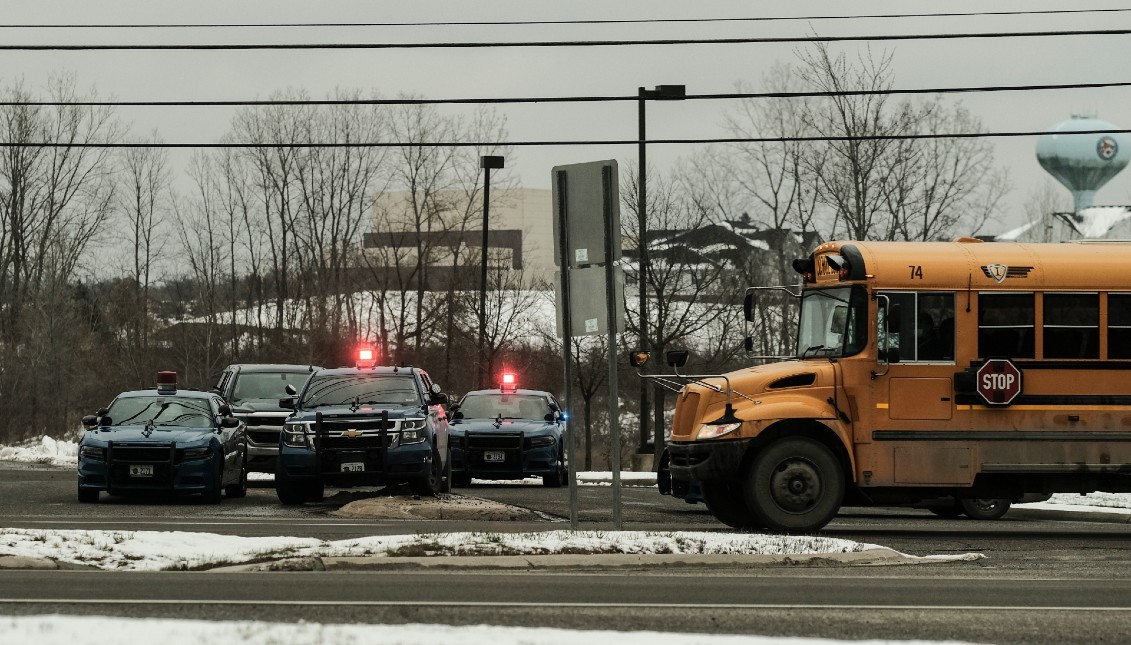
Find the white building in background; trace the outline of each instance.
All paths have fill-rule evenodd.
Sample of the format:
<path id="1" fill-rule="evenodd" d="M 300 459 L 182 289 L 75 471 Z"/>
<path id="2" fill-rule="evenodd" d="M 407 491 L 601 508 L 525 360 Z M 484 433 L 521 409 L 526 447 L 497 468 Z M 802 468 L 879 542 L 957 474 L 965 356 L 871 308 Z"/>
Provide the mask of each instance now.
<path id="1" fill-rule="evenodd" d="M 548 189 L 492 189 L 489 216 L 488 256 L 491 264 L 505 266 L 519 273 L 524 284 L 551 283 L 555 272 L 552 203 L 552 192 Z M 407 192 L 386 192 L 375 200 L 372 230 L 363 236 L 363 248 L 369 261 L 384 261 L 386 268 L 392 268 L 394 256 L 403 267 L 415 263 L 415 250 L 419 236 L 424 246 L 431 249 L 430 269 L 435 275 L 451 271 L 456 248 L 462 258 L 473 258 L 470 264 L 477 265 L 482 250 L 482 213 L 478 213 L 463 232 L 440 230 L 418 232 L 411 219 L 411 194 Z M 467 197 L 453 194 L 450 202 L 458 204 Z M 436 201 L 443 204 L 445 197 L 442 193 Z M 454 218 L 454 211 L 440 217 Z M 469 263 L 466 259 L 463 263 L 465 269 Z"/>
<path id="2" fill-rule="evenodd" d="M 1131 240 L 1131 206 L 1094 206 L 1075 213 L 1060 212 L 1047 214 L 1040 219 L 995 236 L 994 241 L 1010 242 L 1064 242 L 1078 240 L 1100 239 L 1115 240 Z"/>

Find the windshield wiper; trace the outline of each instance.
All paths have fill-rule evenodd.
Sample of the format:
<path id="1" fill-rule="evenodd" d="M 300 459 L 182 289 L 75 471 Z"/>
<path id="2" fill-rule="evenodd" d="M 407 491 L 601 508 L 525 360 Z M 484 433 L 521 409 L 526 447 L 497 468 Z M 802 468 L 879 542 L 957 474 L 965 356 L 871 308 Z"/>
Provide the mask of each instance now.
<path id="1" fill-rule="evenodd" d="M 809 354 L 809 352 L 813 352 L 815 356 L 819 352 L 827 350 L 831 352 L 833 348 L 827 347 L 823 345 L 815 345 L 807 348 L 802 352 L 801 357 L 806 358 Z"/>

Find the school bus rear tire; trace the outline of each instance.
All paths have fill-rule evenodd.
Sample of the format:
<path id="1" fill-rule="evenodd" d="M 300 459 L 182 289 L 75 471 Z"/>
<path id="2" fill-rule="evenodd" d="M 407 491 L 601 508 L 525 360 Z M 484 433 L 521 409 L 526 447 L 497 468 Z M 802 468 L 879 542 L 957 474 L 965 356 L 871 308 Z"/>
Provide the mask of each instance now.
<path id="1" fill-rule="evenodd" d="M 748 468 L 743 491 L 746 505 L 762 525 L 773 531 L 788 533 L 802 533 L 815 531 L 826 525 L 837 513 L 842 503 L 845 489 L 844 473 L 840 462 L 829 448 L 813 439 L 805 437 L 787 437 L 773 442 L 759 451 Z"/>
<path id="2" fill-rule="evenodd" d="M 743 497 L 742 487 L 738 483 L 727 480 L 700 481 L 700 487 L 703 500 L 709 511 L 721 522 L 735 529 L 746 531 L 757 530 L 761 528 L 753 514 L 748 509 Z"/>
<path id="3" fill-rule="evenodd" d="M 972 499 L 962 498 L 958 502 L 964 512 L 969 518 L 977 520 L 994 520 L 999 519 L 1006 514 L 1011 506 L 1011 500 L 1007 499 L 982 498 L 976 499 Z"/>

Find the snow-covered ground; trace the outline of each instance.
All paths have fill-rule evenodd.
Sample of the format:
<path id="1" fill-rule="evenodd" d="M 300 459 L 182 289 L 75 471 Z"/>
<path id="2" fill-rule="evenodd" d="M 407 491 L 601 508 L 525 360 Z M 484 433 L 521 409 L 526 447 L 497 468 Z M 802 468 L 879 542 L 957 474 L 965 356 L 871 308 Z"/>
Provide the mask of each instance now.
<path id="1" fill-rule="evenodd" d="M 335 541 L 281 536 L 251 538 L 200 533 L 84 530 L 44 530 L 0 528 L 0 556 L 43 558 L 113 570 L 157 570 L 206 568 L 267 558 L 356 556 L 393 558 L 401 552 L 426 553 L 440 557 L 460 555 L 581 553 L 711 553 L 768 555 L 857 553 L 883 547 L 833 538 L 696 532 L 580 531 L 550 531 L 527 534 L 493 533 L 445 533 L 373 537 Z M 0 617 L 0 642 L 51 645 L 118 643 L 142 640 L 174 645 L 204 642 L 291 645 L 375 642 L 398 644 L 449 642 L 500 645 L 515 643 L 572 644 L 580 640 L 613 641 L 626 645 L 696 645 L 811 645 L 838 642 L 819 639 L 637 632 L 612 632 L 487 626 L 455 627 L 436 625 L 343 625 L 304 623 L 233 622 L 50 616 Z M 76 443 L 47 438 L 19 446 L 0 447 L 0 460 L 66 467 L 76 465 Z M 1051 501 L 1024 507 L 1131 513 L 1131 495 L 1055 495 Z M 612 480 L 610 473 L 584 473 L 578 478 L 599 486 Z M 621 478 L 639 485 L 651 474 L 625 472 Z M 928 561 L 974 559 L 978 554 L 919 558 Z"/>
<path id="2" fill-rule="evenodd" d="M 0 642 L 41 645 L 117 645 L 121 643 L 160 643 L 164 645 L 197 645 L 204 643 L 255 645 L 353 645 L 360 643 L 379 643 L 383 645 L 434 645 L 438 643 L 459 643 L 463 645 L 575 645 L 579 642 L 608 643 L 615 642 L 619 645 L 825 645 L 840 641 L 805 638 L 779 638 L 739 635 L 714 635 L 647 632 L 579 631 L 562 629 L 505 627 L 484 625 L 458 626 L 410 624 L 406 625 L 342 625 L 307 623 L 234 622 L 54 616 L 0 617 Z M 852 641 L 853 645 L 879 645 L 883 643 L 920 643 L 924 641 Z"/>

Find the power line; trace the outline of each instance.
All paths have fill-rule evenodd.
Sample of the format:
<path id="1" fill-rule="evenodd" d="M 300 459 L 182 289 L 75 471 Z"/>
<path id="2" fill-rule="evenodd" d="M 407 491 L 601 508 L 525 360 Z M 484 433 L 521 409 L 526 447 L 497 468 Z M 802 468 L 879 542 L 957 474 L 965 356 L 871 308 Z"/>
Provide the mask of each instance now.
<path id="1" fill-rule="evenodd" d="M 71 106 L 94 107 L 210 107 L 255 106 L 412 105 L 479 104 L 568 103 L 601 102 L 624 102 L 641 100 L 638 95 L 617 96 L 511 97 L 448 98 L 434 99 L 419 98 L 373 99 L 290 99 L 183 101 L 179 100 L 159 101 L 0 101 L 0 106 L 29 106 L 48 107 Z M 687 94 L 684 100 L 731 100 L 740 99 L 886 95 L 1016 92 L 1113 88 L 1131 86 L 1131 82 L 1101 82 L 1093 83 L 1049 84 L 1004 86 L 985 86 L 872 90 L 816 91 L 735 93 Z M 667 99 L 648 99 L 660 101 Z"/>
<path id="2" fill-rule="evenodd" d="M 825 36 L 674 39 L 598 40 L 541 41 L 445 42 L 363 43 L 246 43 L 224 44 L 84 44 L 69 45 L 49 44 L 0 45 L 0 51 L 205 51 L 230 50 L 235 51 L 258 50 L 354 50 L 530 48 L 696 45 L 762 44 L 835 42 L 881 42 L 923 40 L 951 40 L 1125 35 L 1131 34 L 1131 29 L 1080 30 L 962 33 Z"/>
<path id="3" fill-rule="evenodd" d="M 0 29 L 22 28 L 79 29 L 133 29 L 236 28 L 294 28 L 395 27 L 470 26 L 555 26 L 609 24 L 668 24 L 746 22 L 768 22 L 834 20 L 1004 16 L 1113 13 L 1131 11 L 1123 8 L 1099 8 L 1091 9 L 973 12 L 945 12 L 890 14 L 736 17 L 644 19 L 544 20 L 484 21 L 454 21 L 338 23 L 334 22 L 318 23 L 195 23 L 177 24 L 153 23 L 64 24 L 34 23 L 0 25 Z"/>
<path id="4" fill-rule="evenodd" d="M 252 148 L 256 149 L 365 148 L 471 148 L 540 147 L 617 146 L 638 145 L 642 142 L 637 139 L 614 139 L 610 140 L 554 140 L 498 141 L 377 142 L 265 143 L 232 142 L 220 143 L 164 143 L 124 142 L 104 143 L 0 142 L 0 148 L 56 148 L 81 147 L 115 149 L 161 148 L 170 149 L 235 149 Z M 883 135 L 840 136 L 752 137 L 661 139 L 643 140 L 645 144 L 675 144 L 770 143 L 957 139 L 1010 138 L 1046 135 L 1049 131 L 1003 131 L 995 132 L 939 133 Z M 1050 133 L 1061 136 L 1099 134 L 1129 134 L 1131 129 L 1103 129 Z"/>

